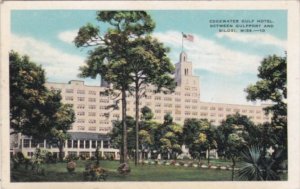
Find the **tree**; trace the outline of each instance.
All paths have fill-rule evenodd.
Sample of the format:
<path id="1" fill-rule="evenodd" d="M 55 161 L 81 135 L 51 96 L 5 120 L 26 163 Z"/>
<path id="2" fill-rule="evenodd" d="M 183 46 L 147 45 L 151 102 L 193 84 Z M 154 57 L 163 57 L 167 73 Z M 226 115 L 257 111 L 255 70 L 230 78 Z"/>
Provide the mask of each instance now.
<path id="1" fill-rule="evenodd" d="M 127 162 L 127 139 L 126 116 L 126 93 L 129 89 L 129 85 L 133 82 L 129 77 L 132 72 L 130 66 L 132 59 L 130 55 L 131 45 L 132 41 L 141 36 L 149 33 L 153 31 L 155 25 L 148 14 L 144 11 L 102 11 L 104 12 L 97 11 L 97 20 L 103 23 L 109 24 L 109 28 L 105 34 L 101 36 L 99 27 L 88 24 L 80 28 L 77 36 L 74 42 L 77 47 L 87 47 L 96 46 L 96 48 L 90 50 L 86 63 L 86 65 L 80 68 L 82 77 L 88 77 L 95 78 L 99 75 L 108 82 L 112 84 L 114 89 L 121 91 L 122 109 L 122 126 L 123 133 L 122 138 L 123 146 L 123 150 L 121 150 L 121 162 Z"/>
<path id="2" fill-rule="evenodd" d="M 278 139 L 277 148 L 274 144 L 275 151 L 276 150 L 284 149 L 286 155 L 287 153 L 287 105 L 286 101 L 287 97 L 287 66 L 286 57 L 281 57 L 274 55 L 266 57 L 262 60 L 261 64 L 258 69 L 258 78 L 261 79 L 254 84 L 248 86 L 245 90 L 247 93 L 247 100 L 254 101 L 259 100 L 263 101 L 272 102 L 272 104 L 264 109 L 267 114 L 271 113 L 272 117 L 271 125 L 274 132 Z"/>
<path id="3" fill-rule="evenodd" d="M 129 55 L 131 58 L 131 64 L 129 65 L 132 70 L 131 77 L 134 84 L 135 99 L 136 111 L 135 115 L 136 125 L 136 144 L 135 165 L 137 165 L 139 156 L 138 154 L 139 150 L 139 133 L 139 104 L 140 100 L 145 94 L 147 86 L 150 84 L 154 85 L 156 88 L 155 92 L 160 92 L 162 89 L 165 93 L 169 92 L 173 92 L 176 86 L 174 79 L 171 76 L 171 74 L 174 70 L 174 68 L 166 54 L 170 49 L 165 48 L 161 42 L 160 44 L 156 39 L 152 39 L 152 37 L 148 35 L 146 36 L 141 36 L 132 42 L 130 48 Z"/>
<path id="4" fill-rule="evenodd" d="M 243 180 L 254 180 L 258 181 L 265 180 L 280 180 L 280 177 L 277 172 L 279 166 L 280 166 L 284 159 L 282 157 L 282 150 L 276 152 L 271 155 L 267 156 L 264 155 L 259 146 L 252 146 L 242 151 L 241 156 L 242 162 L 242 166 L 238 173 L 239 178 Z"/>
<path id="5" fill-rule="evenodd" d="M 250 139 L 256 136 L 253 136 L 249 135 L 249 132 L 253 126 L 253 123 L 245 116 L 244 116 L 237 113 L 234 115 L 228 115 L 226 119 L 227 120 L 222 121 L 221 125 L 217 128 L 218 132 L 217 133 L 217 140 L 218 149 L 220 145 L 221 146 L 224 156 L 228 158 L 232 161 L 232 180 L 234 179 L 234 175 L 237 157 L 238 159 L 240 156 L 240 152 L 248 146 L 247 140 Z"/>
<path id="6" fill-rule="evenodd" d="M 209 155 L 210 149 L 216 148 L 216 144 L 215 135 L 214 129 L 211 124 L 207 119 L 186 119 L 183 128 L 183 140 L 185 145 L 189 148 L 189 152 L 193 158 L 197 158 L 201 159 L 201 152 L 205 150 L 208 150 Z M 210 159 L 208 155 L 208 163 L 209 163 Z"/>
<path id="7" fill-rule="evenodd" d="M 60 161 L 63 161 L 63 151 L 64 145 L 66 140 L 68 140 L 70 136 L 69 135 L 67 132 L 70 128 L 73 123 L 74 123 L 75 119 L 75 114 L 73 108 L 73 106 L 69 104 L 62 104 L 56 113 L 53 120 L 53 124 L 54 128 L 51 131 L 52 136 L 50 137 L 51 142 L 57 145 L 59 150 L 59 157 Z"/>
<path id="8" fill-rule="evenodd" d="M 122 127 L 122 121 L 119 121 L 117 120 L 113 122 L 113 128 L 109 135 L 110 135 L 111 140 L 111 144 L 113 148 L 123 149 L 123 143 L 122 136 L 123 132 Z M 127 116 L 126 119 L 127 131 L 128 139 L 128 151 L 132 153 L 135 147 L 135 142 L 134 137 L 135 139 L 135 134 L 134 130 L 135 122 L 134 118 L 130 116 Z M 128 154 L 131 155 L 131 153 Z"/>
<path id="9" fill-rule="evenodd" d="M 48 124 L 45 123 L 46 120 L 43 114 L 44 108 L 46 104 L 47 100 L 47 91 L 44 86 L 45 80 L 45 73 L 41 66 L 37 66 L 34 62 L 32 62 L 28 56 L 21 56 L 16 52 L 12 51 L 9 53 L 10 91 L 10 125 L 13 130 L 12 134 L 19 133 L 36 138 L 44 138 L 43 133 L 48 134 L 51 129 Z"/>
<path id="10" fill-rule="evenodd" d="M 155 149 L 154 144 L 154 136 L 155 132 L 158 127 L 159 123 L 156 122 L 152 120 L 154 116 L 153 112 L 152 111 L 149 107 L 145 106 L 141 109 L 142 117 L 141 115 L 141 120 L 139 124 L 139 144 L 141 149 L 142 155 L 142 159 L 144 159 L 144 153 L 147 152 L 151 151 L 151 149 Z"/>
<path id="11" fill-rule="evenodd" d="M 213 127 L 211 123 L 207 121 L 205 121 L 200 130 L 199 136 L 198 137 L 198 141 L 197 139 L 196 143 L 200 144 L 202 148 L 206 149 L 208 154 L 207 159 L 209 165 L 210 163 L 210 150 L 212 149 L 216 149 L 217 147 L 217 143 L 215 137 L 216 139 L 215 131 L 215 127 Z"/>
<path id="12" fill-rule="evenodd" d="M 9 55 L 10 67 L 10 123 L 13 130 L 12 134 L 17 133 L 22 133 L 23 135 L 30 136 L 37 140 L 41 140 L 52 137 L 52 130 L 55 128 L 53 122 L 57 118 L 55 117 L 61 106 L 61 95 L 54 91 L 50 91 L 44 86 L 45 82 L 45 73 L 41 66 L 37 66 L 34 62 L 31 62 L 28 56 L 20 56 L 17 52 L 11 51 Z"/>
<path id="13" fill-rule="evenodd" d="M 173 122 L 173 118 L 170 114 L 166 114 L 164 117 L 164 123 L 160 125 L 157 129 L 158 135 L 158 144 L 160 147 L 160 151 L 163 155 L 167 155 L 167 156 L 171 155 L 172 158 L 176 158 L 177 154 L 181 153 L 182 137 L 182 126 L 179 125 Z"/>

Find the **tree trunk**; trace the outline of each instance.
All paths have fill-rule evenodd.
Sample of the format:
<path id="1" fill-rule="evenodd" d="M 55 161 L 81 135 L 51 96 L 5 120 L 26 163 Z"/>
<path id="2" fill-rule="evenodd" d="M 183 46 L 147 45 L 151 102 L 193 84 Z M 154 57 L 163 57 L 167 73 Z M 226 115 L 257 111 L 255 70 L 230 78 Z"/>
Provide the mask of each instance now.
<path id="1" fill-rule="evenodd" d="M 236 158 L 232 157 L 232 164 L 233 162 L 232 167 L 232 182 L 234 179 L 234 170 L 236 162 L 235 163 L 235 159 Z"/>
<path id="2" fill-rule="evenodd" d="M 210 147 L 208 147 L 208 166 L 210 163 Z"/>
<path id="3" fill-rule="evenodd" d="M 63 142 L 65 141 L 61 140 L 60 140 L 58 144 L 59 154 L 59 161 L 62 162 L 63 160 Z"/>
<path id="4" fill-rule="evenodd" d="M 136 108 L 135 116 L 136 124 L 135 123 L 136 144 L 135 161 L 135 165 L 138 165 L 139 159 L 139 88 L 138 84 L 139 86 L 138 80 L 136 80 L 135 85 L 135 90 L 136 94 L 135 98 L 136 98 L 135 100 L 136 104 L 135 108 Z"/>
<path id="5" fill-rule="evenodd" d="M 127 134 L 126 117 L 126 93 L 125 89 L 122 89 L 122 122 L 123 134 L 122 138 L 123 144 L 123 156 L 121 162 L 123 163 L 127 163 L 128 161 L 128 157 L 127 159 L 128 154 L 127 143 Z"/>

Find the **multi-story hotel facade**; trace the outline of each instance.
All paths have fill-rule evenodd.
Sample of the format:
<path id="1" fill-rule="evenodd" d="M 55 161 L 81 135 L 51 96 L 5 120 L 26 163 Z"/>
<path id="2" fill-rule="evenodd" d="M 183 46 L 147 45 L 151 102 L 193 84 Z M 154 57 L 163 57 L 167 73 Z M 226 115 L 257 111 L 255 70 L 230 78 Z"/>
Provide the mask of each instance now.
<path id="1" fill-rule="evenodd" d="M 117 158 L 119 157 L 119 150 L 110 148 L 109 143 L 109 139 L 107 135 L 111 130 L 113 126 L 113 120 L 121 120 L 121 108 L 108 108 L 112 105 L 115 105 L 117 98 L 107 95 L 106 91 L 108 86 L 106 82 L 101 82 L 100 86 L 89 86 L 84 84 L 84 81 L 73 80 L 68 83 L 54 83 L 50 82 L 46 83 L 47 88 L 61 91 L 62 98 L 62 102 L 68 104 L 72 104 L 76 115 L 76 120 L 69 132 L 71 136 L 70 140 L 66 141 L 65 148 L 65 155 L 70 154 L 92 156 L 98 143 L 101 147 L 100 150 L 103 155 L 112 154 Z M 177 86 L 174 93 L 169 94 L 159 93 L 154 93 L 155 87 L 151 86 L 147 87 L 145 96 L 140 101 L 140 108 L 147 106 L 153 111 L 155 120 L 162 123 L 165 114 L 170 113 L 175 123 L 183 124 L 185 119 L 190 118 L 207 119 L 215 125 L 219 125 L 222 120 L 226 119 L 226 116 L 237 113 L 248 116 L 254 123 L 262 123 L 270 120 L 270 116 L 266 115 L 263 110 L 264 105 L 257 106 L 251 105 L 241 105 L 220 103 L 202 102 L 200 98 L 201 91 L 199 77 L 192 74 L 192 62 L 188 61 L 187 53 L 182 52 L 179 58 L 179 62 L 175 64 L 175 72 L 174 76 Z M 32 156 L 35 146 L 48 148 L 52 152 L 57 153 L 58 149 L 47 145 L 46 140 L 39 144 L 34 142 L 29 138 L 19 136 L 16 144 L 12 145 L 13 151 L 20 150 L 27 156 Z M 127 102 L 127 114 L 131 116 L 135 116 L 135 103 L 134 96 L 128 95 Z"/>

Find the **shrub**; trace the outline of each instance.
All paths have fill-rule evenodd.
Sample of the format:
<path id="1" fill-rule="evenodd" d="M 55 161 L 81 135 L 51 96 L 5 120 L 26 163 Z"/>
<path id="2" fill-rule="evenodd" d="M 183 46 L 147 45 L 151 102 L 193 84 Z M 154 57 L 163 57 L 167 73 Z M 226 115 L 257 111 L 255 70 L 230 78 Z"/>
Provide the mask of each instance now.
<path id="1" fill-rule="evenodd" d="M 73 173 L 75 171 L 76 167 L 76 163 L 73 161 L 71 161 L 67 163 L 67 169 L 69 173 Z"/>
<path id="2" fill-rule="evenodd" d="M 172 160 L 170 163 L 171 165 L 175 165 L 176 164 L 176 160 Z"/>
<path id="3" fill-rule="evenodd" d="M 95 164 L 89 163 L 85 165 L 85 171 L 83 172 L 83 176 L 85 181 L 97 181 L 104 180 L 104 181 L 106 180 L 108 175 L 107 176 L 107 171 L 99 166 Z"/>
<path id="4" fill-rule="evenodd" d="M 24 163 L 25 158 L 22 152 L 18 152 L 13 156 L 11 158 L 11 162 L 13 170 L 14 169 L 18 169 L 20 166 L 20 165 Z"/>
<path id="5" fill-rule="evenodd" d="M 76 155 L 74 154 L 70 154 L 65 158 L 67 161 L 68 162 L 77 160 L 80 158 Z"/>
<path id="6" fill-rule="evenodd" d="M 84 160 L 86 160 L 86 156 L 81 154 L 79 157 L 79 159 Z"/>
<path id="7" fill-rule="evenodd" d="M 127 163 L 124 163 L 120 164 L 120 165 L 117 170 L 120 174 L 126 174 L 130 173 L 131 170 L 128 164 Z"/>

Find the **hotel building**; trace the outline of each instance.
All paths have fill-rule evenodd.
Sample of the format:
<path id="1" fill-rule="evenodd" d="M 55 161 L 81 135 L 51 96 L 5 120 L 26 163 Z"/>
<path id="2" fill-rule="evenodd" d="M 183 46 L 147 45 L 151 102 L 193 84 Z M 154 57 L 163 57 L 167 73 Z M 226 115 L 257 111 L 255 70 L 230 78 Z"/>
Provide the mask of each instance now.
<path id="1" fill-rule="evenodd" d="M 121 119 L 121 107 L 117 109 L 108 108 L 112 105 L 116 104 L 116 98 L 106 95 L 107 83 L 102 81 L 100 86 L 86 86 L 83 81 L 73 80 L 68 83 L 55 83 L 49 82 L 45 84 L 49 89 L 60 90 L 63 98 L 63 103 L 72 104 L 76 115 L 76 120 L 69 132 L 72 138 L 66 142 L 64 150 L 66 154 L 72 154 L 92 156 L 95 150 L 96 145 L 100 143 L 102 155 L 113 154 L 117 159 L 119 156 L 119 150 L 110 148 L 107 134 L 113 128 L 112 121 Z M 266 106 L 236 105 L 232 104 L 204 102 L 200 101 L 200 84 L 199 77 L 192 74 L 192 62 L 188 61 L 187 53 L 182 52 L 179 58 L 179 62 L 175 64 L 175 71 L 174 78 L 177 84 L 175 92 L 170 94 L 154 93 L 155 87 L 151 86 L 147 87 L 145 96 L 140 101 L 140 108 L 147 106 L 153 111 L 155 120 L 162 123 L 165 114 L 170 113 L 173 117 L 175 123 L 183 124 L 185 119 L 190 118 L 205 118 L 216 125 L 220 124 L 222 120 L 226 119 L 226 115 L 234 114 L 238 112 L 249 117 L 255 123 L 262 123 L 270 120 L 270 116 L 265 115 L 263 109 Z M 47 141 L 43 141 L 39 144 L 28 138 L 19 136 L 14 151 L 18 149 L 22 151 L 25 155 L 32 156 L 34 149 L 33 147 L 39 146 L 48 148 L 52 152 L 57 153 L 59 149 L 47 145 Z M 127 101 L 127 114 L 131 116 L 135 116 L 135 103 L 134 96 L 128 96 Z"/>

